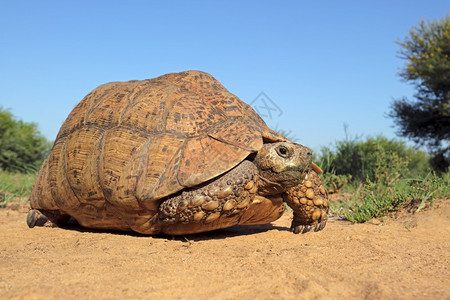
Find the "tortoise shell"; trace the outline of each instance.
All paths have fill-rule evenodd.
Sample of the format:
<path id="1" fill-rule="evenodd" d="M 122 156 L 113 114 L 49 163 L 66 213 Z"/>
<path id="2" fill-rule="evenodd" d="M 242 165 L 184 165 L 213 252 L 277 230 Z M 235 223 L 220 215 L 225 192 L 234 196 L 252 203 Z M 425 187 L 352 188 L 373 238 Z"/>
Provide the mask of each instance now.
<path id="1" fill-rule="evenodd" d="M 227 90 L 211 75 L 197 70 L 168 74 L 149 80 L 107 83 L 96 88 L 76 106 L 62 125 L 49 156 L 43 165 L 36 181 L 30 198 L 32 207 L 50 210 L 59 210 L 85 221 L 83 225 L 108 228 L 124 228 L 117 219 L 105 217 L 113 212 L 126 211 L 130 214 L 147 215 L 143 219 L 148 220 L 148 215 L 157 213 L 160 199 L 186 188 L 196 186 L 220 175 L 237 165 L 250 154 L 259 150 L 265 142 L 286 141 L 284 137 L 271 130 L 254 110 Z"/>

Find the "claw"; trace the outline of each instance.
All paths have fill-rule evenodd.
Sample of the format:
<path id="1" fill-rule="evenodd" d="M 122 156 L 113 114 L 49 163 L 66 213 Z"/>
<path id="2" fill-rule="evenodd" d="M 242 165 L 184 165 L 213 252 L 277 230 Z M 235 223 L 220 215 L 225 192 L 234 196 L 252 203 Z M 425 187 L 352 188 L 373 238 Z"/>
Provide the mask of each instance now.
<path id="1" fill-rule="evenodd" d="M 296 226 L 292 225 L 290 229 L 290 231 L 294 233 L 294 234 L 298 234 L 303 231 L 303 225 L 300 225 Z"/>
<path id="2" fill-rule="evenodd" d="M 310 225 L 291 225 L 290 231 L 296 234 L 302 233 L 303 234 L 309 232 L 314 227 Z M 318 230 L 313 230 L 316 231 Z"/>
<path id="3" fill-rule="evenodd" d="M 316 232 L 320 230 L 321 222 L 319 223 L 317 223 L 314 229 L 314 232 Z"/>
<path id="4" fill-rule="evenodd" d="M 306 225 L 306 227 L 305 225 L 302 233 L 306 233 L 310 231 L 311 230 L 311 226 L 310 225 Z"/>
<path id="5" fill-rule="evenodd" d="M 317 231 L 321 231 L 325 226 L 327 221 L 327 217 L 323 218 L 325 219 L 322 219 L 316 224 L 315 229 L 314 231 L 317 232 Z"/>
<path id="6" fill-rule="evenodd" d="M 317 232 L 323 230 L 326 224 L 327 220 L 326 216 L 325 218 L 316 223 L 308 225 L 300 224 L 294 221 L 293 220 L 290 228 L 290 232 L 292 232 L 295 234 L 303 233 L 302 234 L 312 231 Z"/>

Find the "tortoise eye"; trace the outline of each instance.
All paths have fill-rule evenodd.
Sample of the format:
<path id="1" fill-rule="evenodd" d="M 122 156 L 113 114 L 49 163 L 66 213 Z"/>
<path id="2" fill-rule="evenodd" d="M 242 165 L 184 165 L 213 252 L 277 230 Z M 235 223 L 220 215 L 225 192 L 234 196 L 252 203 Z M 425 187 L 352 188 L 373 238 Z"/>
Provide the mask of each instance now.
<path id="1" fill-rule="evenodd" d="M 282 147 L 277 148 L 277 151 L 280 156 L 284 157 L 288 157 L 288 149 L 284 146 L 280 146 Z"/>

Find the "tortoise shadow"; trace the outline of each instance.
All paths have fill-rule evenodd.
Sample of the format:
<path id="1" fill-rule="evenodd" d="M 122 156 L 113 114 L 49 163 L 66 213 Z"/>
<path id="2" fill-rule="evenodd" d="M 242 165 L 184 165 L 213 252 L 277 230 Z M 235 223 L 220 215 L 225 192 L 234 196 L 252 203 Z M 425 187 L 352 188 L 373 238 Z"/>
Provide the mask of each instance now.
<path id="1" fill-rule="evenodd" d="M 184 242 L 195 241 L 213 240 L 217 240 L 235 237 L 252 235 L 266 232 L 272 230 L 285 231 L 289 231 L 289 228 L 284 227 L 280 226 L 275 226 L 271 224 L 264 224 L 262 225 L 238 225 L 227 228 L 219 229 L 211 231 L 193 234 L 184 235 L 178 236 L 169 236 L 165 235 L 166 238 L 169 237 L 174 240 L 179 240 Z"/>
<path id="2" fill-rule="evenodd" d="M 97 234 L 107 233 L 117 235 L 131 236 L 141 238 L 163 239 L 168 240 L 173 240 L 185 242 L 193 241 L 216 240 L 256 234 L 266 232 L 272 230 L 285 231 L 289 231 L 289 228 L 281 226 L 276 226 L 272 224 L 252 225 L 238 225 L 227 228 L 219 229 L 206 232 L 192 234 L 178 235 L 159 234 L 155 235 L 147 235 L 132 231 L 105 230 L 89 228 L 81 226 L 75 221 L 61 227 L 62 229 L 80 232 L 83 233 L 99 233 Z"/>

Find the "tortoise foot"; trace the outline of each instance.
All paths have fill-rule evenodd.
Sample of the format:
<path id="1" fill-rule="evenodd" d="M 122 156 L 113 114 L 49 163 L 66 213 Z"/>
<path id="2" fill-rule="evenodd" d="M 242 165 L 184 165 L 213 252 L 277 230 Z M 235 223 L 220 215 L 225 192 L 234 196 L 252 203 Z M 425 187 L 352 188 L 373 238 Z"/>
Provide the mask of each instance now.
<path id="1" fill-rule="evenodd" d="M 215 180 L 206 183 L 196 188 L 186 190 L 174 197 L 171 197 L 161 203 L 159 210 L 159 222 L 164 225 L 163 232 L 171 234 L 179 234 L 199 232 L 232 226 L 238 224 L 239 218 L 242 214 L 250 205 L 256 194 L 258 181 L 257 170 L 253 163 L 248 161 L 244 161 L 236 167 Z"/>
<path id="2" fill-rule="evenodd" d="M 69 220 L 70 216 L 63 214 L 59 211 L 43 210 L 31 209 L 27 215 L 27 225 L 31 228 L 37 226 L 42 227 L 40 226 L 51 227 L 56 227 L 60 226 L 64 224 Z"/>
<path id="3" fill-rule="evenodd" d="M 319 222 L 317 222 L 314 224 L 306 225 L 300 224 L 294 220 L 293 220 L 291 224 L 290 231 L 294 233 L 294 234 L 305 233 L 306 233 L 312 230 L 312 231 L 316 232 L 322 230 L 325 226 L 327 221 L 327 217 L 324 218 L 324 219 Z"/>
<path id="4" fill-rule="evenodd" d="M 305 233 L 311 231 L 319 231 L 324 228 L 328 219 L 327 214 L 329 210 L 329 204 L 326 190 L 322 184 L 321 180 L 317 173 L 312 169 L 305 177 L 302 183 L 288 190 L 284 196 L 284 201 L 293 209 L 294 213 L 293 222 L 292 220 L 290 231 L 296 234 L 301 233 Z"/>
<path id="5" fill-rule="evenodd" d="M 44 226 L 49 220 L 47 217 L 38 210 L 34 209 L 32 209 L 28 212 L 27 217 L 27 224 L 29 228 L 32 228 L 36 226 Z"/>

